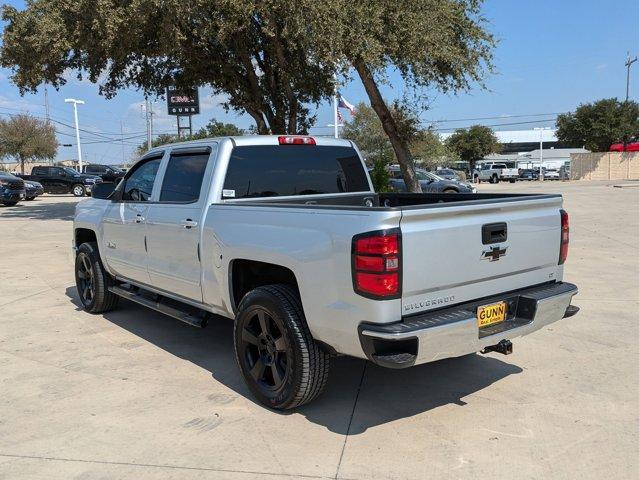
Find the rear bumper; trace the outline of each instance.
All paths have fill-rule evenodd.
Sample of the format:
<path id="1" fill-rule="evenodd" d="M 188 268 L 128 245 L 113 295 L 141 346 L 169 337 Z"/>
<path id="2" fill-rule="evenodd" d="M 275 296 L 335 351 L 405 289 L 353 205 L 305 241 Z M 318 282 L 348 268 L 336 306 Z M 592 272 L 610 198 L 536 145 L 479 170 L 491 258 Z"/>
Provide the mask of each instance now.
<path id="1" fill-rule="evenodd" d="M 560 282 L 516 291 L 436 311 L 405 317 L 399 322 L 388 324 L 360 324 L 358 330 L 361 346 L 368 359 L 379 365 L 392 368 L 404 368 L 445 358 L 461 356 L 479 351 L 496 344 L 505 339 L 510 339 L 528 334 L 554 322 L 577 313 L 578 308 L 570 305 L 572 297 L 579 292 L 574 284 Z M 507 305 L 507 317 L 504 322 L 480 329 L 477 325 L 476 315 L 477 307 L 498 301 L 505 301 Z"/>

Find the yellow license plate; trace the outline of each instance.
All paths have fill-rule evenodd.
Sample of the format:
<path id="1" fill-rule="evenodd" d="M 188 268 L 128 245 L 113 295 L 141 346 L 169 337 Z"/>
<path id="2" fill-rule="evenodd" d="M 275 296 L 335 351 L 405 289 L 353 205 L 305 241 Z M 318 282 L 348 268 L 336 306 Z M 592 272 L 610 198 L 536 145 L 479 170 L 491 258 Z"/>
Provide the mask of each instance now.
<path id="1" fill-rule="evenodd" d="M 507 310 L 505 302 L 500 302 L 496 303 L 478 307 L 477 314 L 476 314 L 478 326 L 480 328 L 490 325 L 502 322 L 506 319 L 506 314 Z"/>

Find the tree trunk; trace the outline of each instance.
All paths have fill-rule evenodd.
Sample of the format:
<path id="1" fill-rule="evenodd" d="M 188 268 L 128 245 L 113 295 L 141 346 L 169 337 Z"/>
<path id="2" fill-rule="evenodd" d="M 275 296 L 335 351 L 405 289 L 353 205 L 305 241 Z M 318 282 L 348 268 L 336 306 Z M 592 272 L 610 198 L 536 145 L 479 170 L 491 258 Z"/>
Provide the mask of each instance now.
<path id="1" fill-rule="evenodd" d="M 395 121 L 388 107 L 385 103 L 371 72 L 368 67 L 362 59 L 358 58 L 352 62 L 361 79 L 371 103 L 372 107 L 378 116 L 382 124 L 383 128 L 389 139 L 397 159 L 408 191 L 416 193 L 422 193 L 421 186 L 415 172 L 414 164 L 410 155 L 409 149 L 404 140 L 402 139 Z"/>
<path id="2" fill-rule="evenodd" d="M 25 159 L 21 156 L 19 159 L 20 163 L 21 173 L 21 175 L 24 175 L 25 173 Z"/>
<path id="3" fill-rule="evenodd" d="M 253 109 L 247 108 L 248 113 L 252 116 L 256 123 L 257 133 L 260 135 L 268 135 L 270 132 L 268 126 L 265 121 L 263 115 L 258 111 Z"/>

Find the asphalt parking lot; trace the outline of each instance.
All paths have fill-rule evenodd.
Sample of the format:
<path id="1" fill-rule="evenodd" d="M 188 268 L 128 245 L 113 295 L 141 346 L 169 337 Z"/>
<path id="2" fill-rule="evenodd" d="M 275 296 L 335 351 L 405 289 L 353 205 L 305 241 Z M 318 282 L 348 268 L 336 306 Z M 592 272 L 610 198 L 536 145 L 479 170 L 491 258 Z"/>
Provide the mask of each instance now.
<path id="1" fill-rule="evenodd" d="M 75 197 L 46 196 L 11 207 L 0 207 L 0 229 L 3 249 L 0 255 L 0 479 L 104 479 L 127 478 L 164 479 L 341 478 L 345 479 L 504 478 L 529 479 L 639 479 L 639 243 L 639 188 L 613 188 L 610 182 L 522 183 L 479 186 L 481 191 L 538 191 L 563 193 L 571 219 L 571 243 L 565 278 L 581 288 L 574 302 L 582 308 L 579 314 L 514 342 L 514 355 L 493 354 L 447 360 L 399 371 L 387 370 L 350 358 L 334 358 L 327 392 L 314 403 L 287 414 L 270 411 L 255 403 L 241 379 L 233 358 L 231 321 L 220 321 L 201 331 L 126 301 L 109 314 L 94 316 L 81 311 L 75 290 L 70 245 Z"/>

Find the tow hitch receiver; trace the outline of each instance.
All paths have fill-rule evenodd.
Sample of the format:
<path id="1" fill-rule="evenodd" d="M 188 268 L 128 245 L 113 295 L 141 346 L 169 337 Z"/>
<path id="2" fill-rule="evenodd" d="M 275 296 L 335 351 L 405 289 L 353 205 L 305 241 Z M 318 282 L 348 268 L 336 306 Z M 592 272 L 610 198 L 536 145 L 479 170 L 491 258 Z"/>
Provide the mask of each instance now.
<path id="1" fill-rule="evenodd" d="M 488 346 L 481 351 L 482 354 L 486 354 L 493 351 L 507 355 L 511 354 L 513 351 L 513 346 L 511 340 L 501 340 L 497 345 Z"/>

